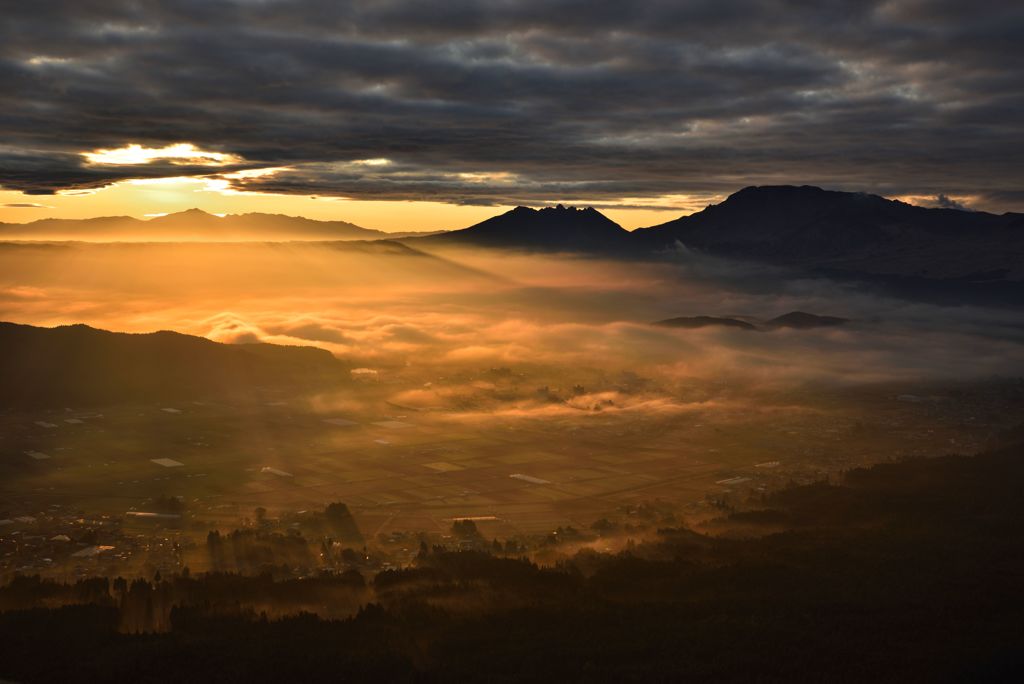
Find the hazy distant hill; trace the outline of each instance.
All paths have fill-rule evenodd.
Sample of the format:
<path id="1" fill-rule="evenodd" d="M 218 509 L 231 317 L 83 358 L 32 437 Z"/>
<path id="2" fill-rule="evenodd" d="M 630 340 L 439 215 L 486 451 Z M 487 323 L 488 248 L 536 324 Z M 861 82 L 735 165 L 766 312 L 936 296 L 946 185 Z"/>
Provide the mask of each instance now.
<path id="1" fill-rule="evenodd" d="M 992 214 L 951 209 L 923 208 L 869 194 L 829 191 L 809 186 L 767 186 L 745 188 L 727 198 L 724 202 L 658 226 L 635 231 L 632 236 L 648 249 L 664 249 L 679 245 L 716 255 L 763 261 L 778 264 L 853 273 L 921 278 L 931 280 L 959 279 L 974 282 L 1024 279 L 1024 214 Z"/>
<path id="2" fill-rule="evenodd" d="M 768 330 L 780 328 L 808 329 L 839 326 L 849 322 L 849 319 L 831 316 L 824 316 L 798 311 L 793 311 L 766 321 L 752 318 L 745 319 L 741 318 L 709 316 L 704 315 L 677 317 L 654 322 L 654 326 L 689 329 L 695 329 L 707 327 L 728 327 L 746 330 Z"/>
<path id="3" fill-rule="evenodd" d="M 146 334 L 115 333 L 80 325 L 45 328 L 2 322 L 0 332 L 0 407 L 59 407 L 131 401 L 154 402 L 210 396 L 252 396 L 263 390 L 293 390 L 334 384 L 346 378 L 345 367 L 328 351 L 309 347 L 289 347 L 264 344 L 225 345 L 199 337 L 164 331 Z"/>
<path id="4" fill-rule="evenodd" d="M 467 228 L 427 237 L 421 239 L 428 244 L 461 244 L 488 247 L 519 248 L 541 251 L 568 251 L 603 252 L 619 249 L 628 249 L 632 243 L 629 232 L 593 208 L 581 209 L 559 205 L 555 207 L 536 209 L 521 206 Z"/>
<path id="5" fill-rule="evenodd" d="M 707 327 L 729 327 L 747 330 L 757 330 L 756 326 L 744 321 L 738 319 L 723 317 L 701 316 L 694 316 L 692 317 L 678 317 L 655 322 L 654 325 L 665 327 L 692 329 Z"/>
<path id="6" fill-rule="evenodd" d="M 391 233 L 365 228 L 343 221 L 321 221 L 300 217 L 260 213 L 218 216 L 195 208 L 146 220 L 123 216 L 76 220 L 66 219 L 45 219 L 25 224 L 0 224 L 0 239 L 25 240 L 108 240 L 131 241 L 226 241 L 252 240 L 277 241 L 300 240 L 304 241 L 393 239 L 430 233 Z"/>

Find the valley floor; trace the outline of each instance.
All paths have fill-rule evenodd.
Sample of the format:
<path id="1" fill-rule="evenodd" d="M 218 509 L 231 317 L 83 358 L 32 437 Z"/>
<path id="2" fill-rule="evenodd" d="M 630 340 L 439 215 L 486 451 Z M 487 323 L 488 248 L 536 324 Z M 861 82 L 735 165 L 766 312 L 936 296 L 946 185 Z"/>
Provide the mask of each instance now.
<path id="1" fill-rule="evenodd" d="M 472 551 L 422 550 L 413 568 L 380 573 L 368 585 L 357 575 L 283 582 L 226 575 L 169 578 L 156 583 L 55 585 L 22 580 L 0 590 L 0 675 L 24 682 L 89 681 L 397 681 L 1007 681 L 1020 678 L 1024 646 L 1019 626 L 1024 616 L 1024 539 L 1019 531 L 1024 508 L 1024 447 L 1017 443 L 973 457 L 947 456 L 851 470 L 839 485 L 817 484 L 786 489 L 765 498 L 759 509 L 735 514 L 721 524 L 784 531 L 738 539 L 707 536 L 684 529 L 662 529 L 657 538 L 616 554 L 583 552 L 556 567 L 542 568 L 525 560 Z M 307 614 L 273 621 L 259 616 L 268 604 L 347 600 L 358 596 L 364 607 L 350 619 L 326 620 Z M 125 626 L 170 606 L 168 630 L 162 634 L 125 634 Z"/>

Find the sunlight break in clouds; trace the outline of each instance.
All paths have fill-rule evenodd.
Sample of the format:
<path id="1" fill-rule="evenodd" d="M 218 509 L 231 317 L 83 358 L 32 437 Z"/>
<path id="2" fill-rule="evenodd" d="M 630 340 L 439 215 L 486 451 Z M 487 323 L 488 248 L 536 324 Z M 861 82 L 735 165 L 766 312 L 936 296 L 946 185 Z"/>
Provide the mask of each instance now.
<path id="1" fill-rule="evenodd" d="M 182 192 L 205 192 L 216 193 L 224 196 L 237 195 L 253 195 L 257 194 L 233 187 L 232 181 L 271 176 L 284 172 L 290 171 L 291 167 L 270 167 L 266 168 L 246 169 L 227 173 L 197 176 L 169 176 L 150 178 L 135 178 L 113 184 L 115 186 L 119 185 L 149 187 Z M 166 215 L 171 212 L 145 213 L 144 215 L 150 217 Z M 274 197 L 273 193 L 260 193 L 266 197 Z M 228 212 L 209 212 L 222 216 Z"/>
<path id="2" fill-rule="evenodd" d="M 190 143 L 178 143 L 159 148 L 148 148 L 138 144 L 130 144 L 120 148 L 102 149 L 81 153 L 90 164 L 111 165 L 137 165 L 146 164 L 156 161 L 167 161 L 173 164 L 185 164 L 209 166 L 222 166 L 240 162 L 242 158 L 231 154 L 203 150 Z"/>

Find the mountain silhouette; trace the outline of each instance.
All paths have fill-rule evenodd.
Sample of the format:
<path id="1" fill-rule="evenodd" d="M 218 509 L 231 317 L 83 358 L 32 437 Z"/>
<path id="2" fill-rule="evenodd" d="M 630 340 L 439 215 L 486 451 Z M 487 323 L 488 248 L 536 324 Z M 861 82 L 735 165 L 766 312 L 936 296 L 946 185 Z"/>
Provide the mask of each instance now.
<path id="1" fill-rule="evenodd" d="M 198 209 L 197 208 L 153 218 L 144 223 L 147 228 L 171 236 L 186 236 L 196 239 L 230 240 L 245 239 L 323 240 L 376 239 L 390 237 L 385 232 L 361 227 L 344 221 L 318 221 L 302 217 L 260 213 L 218 216 Z"/>
<path id="2" fill-rule="evenodd" d="M 0 239 L 25 240 L 107 240 L 130 241 L 241 241 L 250 240 L 273 241 L 309 241 L 390 239 L 429 234 L 404 232 L 392 233 L 364 228 L 345 221 L 320 221 L 301 217 L 262 213 L 253 213 L 219 216 L 194 208 L 184 211 L 142 220 L 126 216 L 104 217 L 89 219 L 44 219 L 25 224 L 0 224 Z"/>
<path id="3" fill-rule="evenodd" d="M 1024 280 L 1024 214 L 993 214 L 944 208 L 924 208 L 870 194 L 832 191 L 810 186 L 766 186 L 745 188 L 728 197 L 724 202 L 660 225 L 635 231 L 632 236 L 648 250 L 669 249 L 680 245 L 715 255 L 842 272 L 935 279 L 990 280 Z"/>
<path id="4" fill-rule="evenodd" d="M 210 397 L 253 397 L 265 392 L 289 391 L 334 385 L 346 378 L 346 367 L 327 351 L 310 347 L 290 347 L 265 344 L 223 344 L 199 337 L 166 331 L 144 334 L 114 333 L 79 324 L 49 329 L 0 321 L 0 407 L 62 407 L 127 402 L 152 402 Z"/>
<path id="5" fill-rule="evenodd" d="M 169 241 L 400 240 L 423 247 L 452 245 L 517 249 L 539 252 L 575 252 L 630 259 L 659 258 L 688 251 L 731 259 L 767 263 L 799 273 L 864 283 L 904 298 L 945 303 L 978 303 L 1018 307 L 1024 302 L 1024 214 L 1008 213 L 1002 215 L 948 208 L 924 208 L 870 194 L 826 190 L 811 186 L 750 186 L 735 193 L 719 204 L 660 225 L 630 232 L 592 208 L 554 207 L 539 209 L 519 207 L 464 229 L 437 233 L 383 233 L 340 221 L 316 221 L 304 218 L 257 213 L 219 217 L 196 209 L 143 221 L 129 217 L 110 217 L 76 221 L 47 219 L 27 224 L 0 224 L 0 239 Z"/>
<path id="6" fill-rule="evenodd" d="M 559 206 L 536 209 L 521 206 L 467 228 L 421 238 L 425 244 L 466 245 L 486 247 L 515 248 L 543 251 L 605 252 L 620 249 L 628 249 L 632 244 L 630 232 L 591 207 L 581 208 Z"/>
<path id="7" fill-rule="evenodd" d="M 1024 214 L 994 214 L 947 208 L 925 208 L 865 193 L 832 191 L 810 186 L 763 186 L 743 188 L 719 204 L 660 225 L 629 232 L 595 210 L 559 207 L 538 210 L 520 207 L 467 228 L 422 238 L 425 245 L 467 245 L 498 248 L 590 253 L 633 259 L 658 256 L 684 249 L 718 257 L 766 263 L 817 276 L 859 281 L 909 299 L 955 303 L 970 301 L 1015 306 L 1024 300 Z"/>

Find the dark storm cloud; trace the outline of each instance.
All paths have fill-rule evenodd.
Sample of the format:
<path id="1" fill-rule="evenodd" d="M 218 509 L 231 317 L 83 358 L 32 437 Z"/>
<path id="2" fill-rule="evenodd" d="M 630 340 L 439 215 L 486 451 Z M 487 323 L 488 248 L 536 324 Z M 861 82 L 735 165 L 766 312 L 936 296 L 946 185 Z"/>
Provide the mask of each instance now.
<path id="1" fill-rule="evenodd" d="M 32 194 L 96 187 L 122 179 L 211 173 L 215 169 L 162 162 L 136 166 L 86 165 L 81 152 L 135 143 L 156 148 L 180 141 L 241 157 L 245 162 L 221 170 L 289 166 L 294 171 L 232 181 L 247 190 L 378 199 L 425 199 L 474 204 L 649 198 L 673 194 L 716 195 L 750 183 L 802 182 L 907 195 L 972 197 L 972 207 L 1018 209 L 1024 171 L 1024 92 L 1024 11 L 1013 3 L 908 0 L 842 2 L 789 0 L 607 2 L 575 0 L 292 2 L 257 0 L 179 2 L 42 0 L 9 7 L 0 28 L 0 82 L 6 106 L 0 111 L 0 185 Z M 352 163 L 387 158 L 388 164 Z"/>

